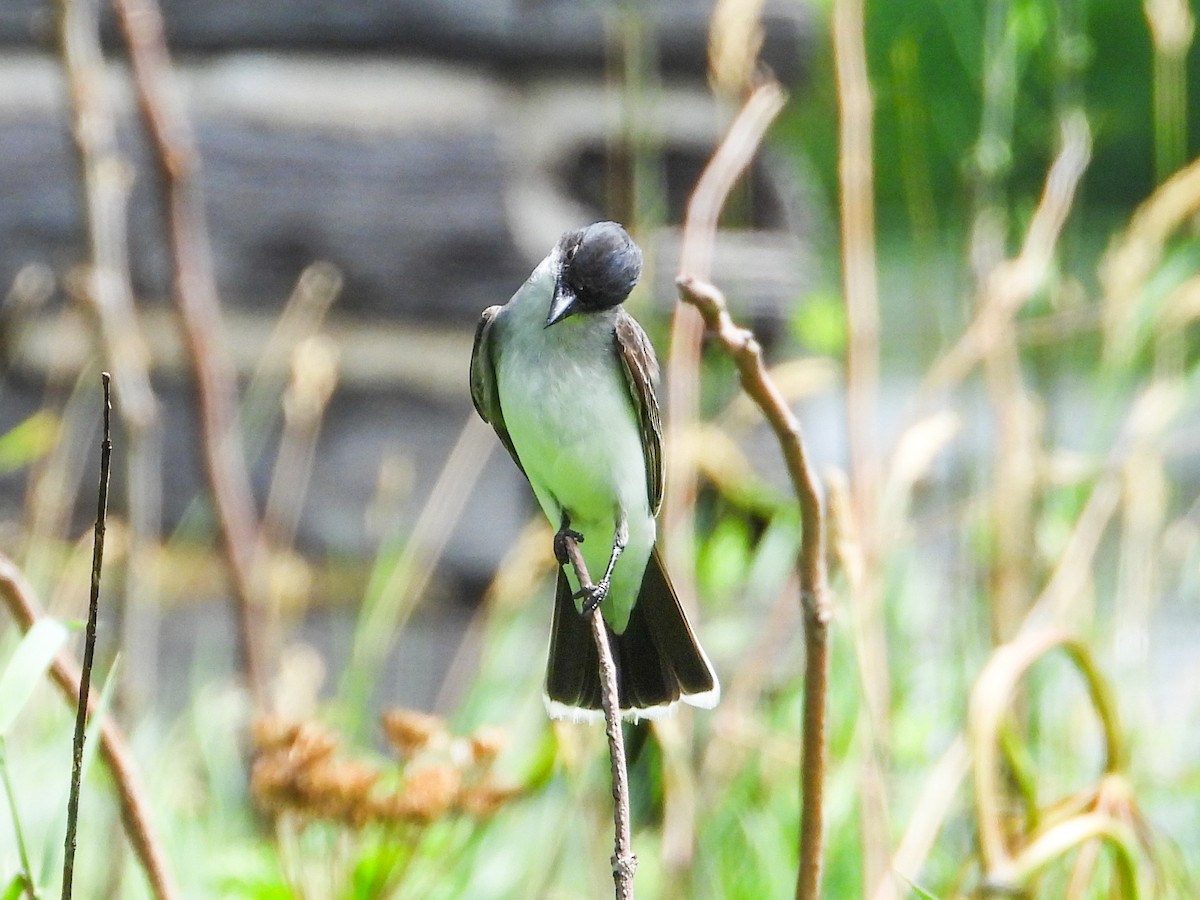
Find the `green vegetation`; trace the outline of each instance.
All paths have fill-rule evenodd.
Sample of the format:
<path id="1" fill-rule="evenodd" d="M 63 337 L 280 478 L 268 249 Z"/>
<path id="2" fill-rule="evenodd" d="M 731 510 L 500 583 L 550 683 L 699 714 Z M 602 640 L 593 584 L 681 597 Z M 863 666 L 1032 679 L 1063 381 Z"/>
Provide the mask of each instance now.
<path id="1" fill-rule="evenodd" d="M 825 457 L 834 597 L 824 884 L 826 897 L 1189 897 L 1200 894 L 1200 768 L 1196 767 L 1200 672 L 1190 648 L 1200 629 L 1200 512 L 1196 444 L 1200 396 L 1200 162 L 1200 121 L 1188 115 L 1187 88 L 1200 84 L 1196 53 L 1163 22 L 1187 6 L 1148 0 L 1157 42 L 1141 5 L 1120 0 L 931 0 L 869 5 L 865 41 L 874 94 L 882 373 L 863 465 L 843 474 Z M 446 720 L 394 714 L 381 726 L 365 708 L 388 639 L 413 623 L 446 523 L 433 510 L 414 533 L 385 538 L 371 573 L 341 579 L 363 598 L 349 666 L 328 674 L 310 648 L 287 642 L 272 717 L 255 719 L 245 691 L 215 678 L 202 647 L 183 706 L 126 720 L 164 850 L 185 897 L 482 898 L 605 896 L 612 879 L 608 766 L 601 729 L 548 723 L 540 695 L 552 563 L 549 530 L 536 524 L 517 536 L 474 624 L 479 662 L 464 697 Z M 795 883 L 803 658 L 795 574 L 800 522 L 758 417 L 736 393 L 727 361 L 703 359 L 704 421 L 668 451 L 688 456 L 699 477 L 693 557 L 670 562 L 695 582 L 699 627 L 724 681 L 725 699 L 713 714 L 686 710 L 650 729 L 632 771 L 638 894 L 644 897 L 759 898 L 791 896 Z M 25 634 L 6 626 L 0 642 L 0 897 L 56 896 L 74 715 L 43 677 L 68 631 L 49 617 Z M 95 386 L 82 377 L 72 391 L 0 438 L 0 473 L 27 472 L 32 487 L 22 521 L 0 523 L 0 549 L 18 563 L 52 611 L 86 595 L 88 557 L 55 514 L 93 417 Z M 784 340 L 772 347 L 774 374 L 808 429 L 837 429 L 820 447 L 844 446 L 845 358 L 855 336 L 833 266 L 812 296 L 796 298 Z M 123 844 L 112 777 L 97 763 L 85 781 L 75 895 L 149 897 L 144 877 Z M 833 62 L 823 46 L 813 64 L 813 84 L 773 129 L 770 148 L 816 174 L 829 201 L 820 218 L 837 221 L 838 102 Z M 182 533 L 157 541 L 139 583 L 165 597 L 212 576 L 206 548 L 213 515 L 194 515 Z M 275 601 L 295 596 L 293 573 L 317 596 L 339 567 L 280 552 Z M 134 577 L 127 524 L 112 516 L 109 584 Z M 447 466 L 451 485 L 478 467 L 469 427 Z M 1055 191 L 1042 190 L 1057 159 Z"/>

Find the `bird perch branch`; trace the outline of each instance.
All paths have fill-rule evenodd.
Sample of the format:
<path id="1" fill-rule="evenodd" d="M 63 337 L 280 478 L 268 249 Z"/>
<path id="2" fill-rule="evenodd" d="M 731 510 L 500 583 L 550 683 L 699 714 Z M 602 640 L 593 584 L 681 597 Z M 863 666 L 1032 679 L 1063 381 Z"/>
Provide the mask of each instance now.
<path id="1" fill-rule="evenodd" d="M 610 754 L 615 836 L 614 843 L 614 854 L 611 860 L 617 900 L 633 900 L 633 878 L 638 862 L 632 850 L 631 821 L 627 766 L 621 722 L 616 667 L 613 658 L 603 617 L 598 606 L 588 615 L 599 657 L 603 708 Z M 586 590 L 594 586 L 577 541 L 567 535 L 564 542 L 569 560 L 582 589 Z"/>

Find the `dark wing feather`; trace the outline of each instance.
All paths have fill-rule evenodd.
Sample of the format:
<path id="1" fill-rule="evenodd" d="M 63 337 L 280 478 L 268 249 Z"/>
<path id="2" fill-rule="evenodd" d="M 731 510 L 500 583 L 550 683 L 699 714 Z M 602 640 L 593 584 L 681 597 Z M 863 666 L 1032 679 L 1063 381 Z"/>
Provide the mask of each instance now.
<path id="1" fill-rule="evenodd" d="M 615 344 L 635 411 L 638 416 L 646 470 L 647 490 L 652 514 L 657 514 L 661 505 L 665 482 L 662 448 L 662 428 L 656 390 L 659 368 L 653 349 L 644 331 L 632 316 L 622 310 L 615 325 Z"/>
<path id="2" fill-rule="evenodd" d="M 479 321 L 474 340 L 470 368 L 470 391 L 475 408 L 482 419 L 492 425 L 498 437 L 518 467 L 524 472 L 505 424 L 496 384 L 494 352 L 494 334 L 497 316 L 502 310 L 503 306 L 495 305 L 484 310 Z"/>

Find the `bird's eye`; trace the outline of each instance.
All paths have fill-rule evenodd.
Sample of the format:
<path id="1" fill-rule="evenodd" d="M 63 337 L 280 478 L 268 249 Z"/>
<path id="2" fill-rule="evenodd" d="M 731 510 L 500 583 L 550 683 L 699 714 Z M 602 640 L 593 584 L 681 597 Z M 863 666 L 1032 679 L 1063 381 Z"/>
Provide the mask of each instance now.
<path id="1" fill-rule="evenodd" d="M 572 244 L 567 248 L 566 255 L 566 260 L 568 263 L 572 262 L 578 252 L 579 246 L 578 244 Z"/>

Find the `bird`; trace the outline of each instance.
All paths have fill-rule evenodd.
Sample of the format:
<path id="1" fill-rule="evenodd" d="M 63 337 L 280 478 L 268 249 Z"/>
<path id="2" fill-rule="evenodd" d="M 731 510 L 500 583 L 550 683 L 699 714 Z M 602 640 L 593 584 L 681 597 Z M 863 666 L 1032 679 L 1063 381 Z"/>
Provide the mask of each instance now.
<path id="1" fill-rule="evenodd" d="M 470 391 L 477 413 L 489 424 L 529 482 L 540 508 L 557 530 L 553 541 L 558 568 L 543 702 L 551 718 L 585 722 L 603 717 L 598 652 L 586 617 L 599 607 L 617 670 L 621 717 L 634 721 L 661 717 L 682 701 L 699 708 L 714 708 L 721 695 L 716 672 L 696 637 L 656 549 L 656 519 L 664 493 L 663 438 L 657 394 L 658 362 L 646 333 L 622 305 L 642 275 L 642 251 L 621 224 L 605 221 L 566 232 L 507 303 L 486 308 L 477 325 L 470 366 Z M 589 573 L 604 573 L 589 591 L 582 590 L 565 552 L 567 539 L 577 540 Z"/>

